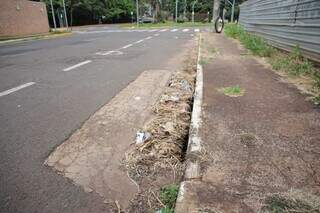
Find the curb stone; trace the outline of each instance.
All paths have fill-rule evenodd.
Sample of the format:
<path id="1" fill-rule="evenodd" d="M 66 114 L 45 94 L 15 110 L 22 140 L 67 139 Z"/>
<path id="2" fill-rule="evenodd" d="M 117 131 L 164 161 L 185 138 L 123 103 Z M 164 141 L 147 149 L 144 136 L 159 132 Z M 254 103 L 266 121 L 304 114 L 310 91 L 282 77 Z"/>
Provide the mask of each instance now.
<path id="1" fill-rule="evenodd" d="M 72 35 L 72 31 L 71 33 L 52 34 L 48 34 L 36 36 L 25 37 L 19 38 L 14 38 L 6 40 L 0 41 L 0 44 L 14 43 L 17 42 L 32 41 L 37 40 L 52 39 L 55 38 L 68 36 Z"/>
<path id="2" fill-rule="evenodd" d="M 196 156 L 201 150 L 201 138 L 199 135 L 199 130 L 201 126 L 201 109 L 203 94 L 203 68 L 200 63 L 201 55 L 201 33 L 199 37 L 197 64 L 196 85 L 194 96 L 194 100 L 191 121 L 187 151 L 187 164 L 184 176 L 184 180 L 180 184 L 178 195 L 175 208 L 175 213 L 182 213 L 193 212 L 197 205 L 197 201 L 195 196 L 192 192 L 192 187 L 198 183 L 201 177 L 200 172 L 200 167 L 199 160 Z"/>

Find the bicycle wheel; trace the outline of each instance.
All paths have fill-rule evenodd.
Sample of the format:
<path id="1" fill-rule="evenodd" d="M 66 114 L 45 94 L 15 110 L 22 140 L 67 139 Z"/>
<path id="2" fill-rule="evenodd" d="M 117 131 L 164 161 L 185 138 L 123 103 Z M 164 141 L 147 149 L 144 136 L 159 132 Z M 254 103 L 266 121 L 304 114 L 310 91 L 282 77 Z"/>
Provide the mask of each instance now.
<path id="1" fill-rule="evenodd" d="M 217 33 L 221 33 L 224 27 L 224 22 L 222 18 L 220 17 L 218 17 L 215 22 L 215 30 Z"/>

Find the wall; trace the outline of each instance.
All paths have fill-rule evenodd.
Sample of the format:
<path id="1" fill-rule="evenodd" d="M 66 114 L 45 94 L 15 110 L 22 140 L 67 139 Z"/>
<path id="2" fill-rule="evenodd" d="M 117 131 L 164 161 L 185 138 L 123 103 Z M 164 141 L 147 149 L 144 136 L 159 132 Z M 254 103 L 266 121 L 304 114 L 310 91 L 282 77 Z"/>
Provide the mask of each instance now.
<path id="1" fill-rule="evenodd" d="M 259 35 L 265 38 L 271 44 L 275 46 L 289 51 L 298 45 L 302 51 L 304 55 L 316 61 L 320 62 L 320 0 L 249 0 L 240 5 L 240 16 L 239 20 L 241 25 L 248 31 Z"/>
<path id="2" fill-rule="evenodd" d="M 40 34 L 49 32 L 48 18 L 45 4 L 41 2 L 36 2 L 25 0 L 0 0 L 0 37 L 15 36 L 19 36 L 36 34 Z"/>

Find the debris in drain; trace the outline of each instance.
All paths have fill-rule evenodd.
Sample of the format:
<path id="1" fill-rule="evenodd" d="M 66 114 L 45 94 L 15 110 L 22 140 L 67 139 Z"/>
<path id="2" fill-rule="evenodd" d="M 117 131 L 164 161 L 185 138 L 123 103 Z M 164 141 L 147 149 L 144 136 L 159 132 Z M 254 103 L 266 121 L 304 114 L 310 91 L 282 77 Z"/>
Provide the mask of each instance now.
<path id="1" fill-rule="evenodd" d="M 181 80 L 177 81 L 179 82 L 172 81 L 174 82 L 170 82 L 169 86 L 172 87 L 177 87 L 181 89 L 186 91 L 191 92 L 193 91 L 193 88 L 187 80 L 183 79 Z"/>
<path id="2" fill-rule="evenodd" d="M 135 142 L 138 146 L 134 147 L 126 153 L 123 163 L 128 172 L 128 176 L 137 184 L 139 185 L 141 190 L 136 196 L 130 207 L 131 212 L 141 212 L 146 209 L 155 210 L 163 207 L 153 194 L 153 190 L 159 190 L 162 184 L 178 183 L 183 175 L 185 164 L 183 162 L 188 139 L 189 128 L 191 117 L 192 102 L 194 90 L 196 73 L 196 52 L 191 52 L 191 54 L 185 62 L 185 67 L 180 71 L 175 72 L 169 81 L 168 85 L 165 89 L 163 94 L 159 98 L 157 102 L 153 107 L 154 115 L 153 119 L 146 124 L 141 130 L 137 132 Z"/>
<path id="3" fill-rule="evenodd" d="M 178 93 L 172 93 L 171 95 L 165 94 L 161 96 L 160 101 L 162 103 L 171 101 L 172 102 L 178 102 L 180 99 Z"/>
<path id="4" fill-rule="evenodd" d="M 174 123 L 172 122 L 166 122 L 164 126 L 162 126 L 164 129 L 165 133 L 168 133 L 169 134 L 175 131 Z"/>
<path id="5" fill-rule="evenodd" d="M 148 132 L 138 131 L 136 134 L 136 144 L 139 145 L 144 143 L 150 139 L 151 138 L 151 134 Z"/>

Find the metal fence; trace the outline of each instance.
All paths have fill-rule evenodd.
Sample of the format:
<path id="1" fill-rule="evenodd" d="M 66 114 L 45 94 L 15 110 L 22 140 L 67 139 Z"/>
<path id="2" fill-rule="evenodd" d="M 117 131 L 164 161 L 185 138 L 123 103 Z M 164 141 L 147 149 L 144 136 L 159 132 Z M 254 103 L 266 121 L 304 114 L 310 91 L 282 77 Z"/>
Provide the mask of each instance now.
<path id="1" fill-rule="evenodd" d="M 240 14 L 239 21 L 246 31 L 256 34 L 263 37 L 272 45 L 288 51 L 297 46 L 299 47 L 304 55 L 316 61 L 320 62 L 320 0 L 249 0 L 240 5 Z"/>

